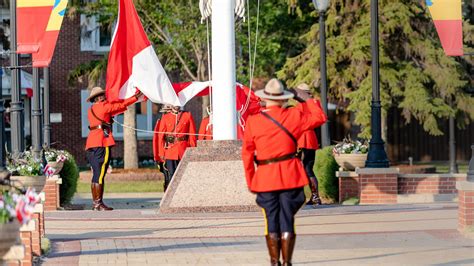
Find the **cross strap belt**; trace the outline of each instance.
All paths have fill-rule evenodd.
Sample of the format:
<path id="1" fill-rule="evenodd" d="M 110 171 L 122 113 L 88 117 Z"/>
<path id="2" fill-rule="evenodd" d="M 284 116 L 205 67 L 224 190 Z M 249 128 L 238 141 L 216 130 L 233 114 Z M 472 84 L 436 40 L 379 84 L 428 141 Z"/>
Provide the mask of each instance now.
<path id="1" fill-rule="evenodd" d="M 109 126 L 99 125 L 97 126 L 93 126 L 95 127 L 88 126 L 89 130 L 105 129 L 110 129 L 110 128 Z"/>
<path id="2" fill-rule="evenodd" d="M 255 159 L 255 161 L 258 166 L 271 164 L 296 158 L 300 158 L 300 154 L 298 151 L 297 153 L 293 153 L 285 155 L 278 157 L 273 158 L 264 160 L 259 160 Z"/>

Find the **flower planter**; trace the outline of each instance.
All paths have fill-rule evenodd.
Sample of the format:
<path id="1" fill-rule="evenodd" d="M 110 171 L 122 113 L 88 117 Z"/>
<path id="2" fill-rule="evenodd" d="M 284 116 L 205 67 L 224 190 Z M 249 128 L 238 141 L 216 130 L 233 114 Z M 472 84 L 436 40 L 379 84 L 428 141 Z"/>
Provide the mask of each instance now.
<path id="1" fill-rule="evenodd" d="M 353 171 L 356 167 L 363 168 L 365 167 L 365 162 L 367 159 L 367 154 L 333 154 L 336 161 L 340 167 L 341 167 L 345 170 Z"/>
<path id="2" fill-rule="evenodd" d="M 18 222 L 15 220 L 16 221 L 6 224 L 0 224 L 0 260 L 10 249 L 13 246 L 17 243 L 19 236 L 19 230 L 20 226 Z"/>
<path id="3" fill-rule="evenodd" d="M 11 176 L 10 179 L 14 185 L 18 186 L 22 186 L 26 188 L 31 187 L 35 189 L 37 193 L 41 192 L 43 189 L 45 185 L 46 181 L 46 176 Z"/>
<path id="4" fill-rule="evenodd" d="M 59 174 L 59 173 L 62 169 L 64 165 L 64 161 L 56 162 L 57 161 L 52 161 L 47 163 L 49 166 L 50 167 L 54 169 L 55 170 L 53 174 L 52 172 L 52 175 L 56 175 Z"/>

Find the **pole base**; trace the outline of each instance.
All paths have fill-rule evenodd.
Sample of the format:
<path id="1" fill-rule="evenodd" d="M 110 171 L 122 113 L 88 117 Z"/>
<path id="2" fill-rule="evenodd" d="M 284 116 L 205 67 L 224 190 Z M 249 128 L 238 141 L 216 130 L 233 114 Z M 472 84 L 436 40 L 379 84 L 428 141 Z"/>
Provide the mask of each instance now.
<path id="1" fill-rule="evenodd" d="M 366 167 L 369 168 L 388 168 L 389 166 L 389 161 L 386 153 L 384 147 L 383 142 L 381 143 L 370 143 L 368 157 L 367 155 Z"/>

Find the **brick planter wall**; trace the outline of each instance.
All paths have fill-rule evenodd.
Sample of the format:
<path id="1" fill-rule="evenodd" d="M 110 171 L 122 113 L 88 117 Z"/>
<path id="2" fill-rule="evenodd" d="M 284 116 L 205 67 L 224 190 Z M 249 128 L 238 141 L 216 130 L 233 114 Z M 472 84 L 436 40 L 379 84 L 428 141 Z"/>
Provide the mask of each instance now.
<path id="1" fill-rule="evenodd" d="M 358 169 L 354 172 L 340 171 L 336 174 L 339 178 L 339 201 L 341 203 L 351 197 L 359 197 L 361 204 L 419 203 L 442 201 L 452 201 L 456 200 L 457 194 L 456 182 L 467 180 L 465 174 L 433 174 L 429 173 L 423 174 L 399 174 L 397 168 L 377 169 L 363 168 L 365 169 Z"/>
<path id="2" fill-rule="evenodd" d="M 36 227 L 35 222 L 35 220 L 31 220 L 27 225 L 23 225 L 20 229 L 20 238 L 21 242 L 24 247 L 24 257 L 21 261 L 21 265 L 24 266 L 32 266 L 33 252 L 33 243 L 32 239 L 33 231 L 34 233 Z"/>
<path id="3" fill-rule="evenodd" d="M 346 200 L 353 197 L 360 197 L 359 191 L 360 181 L 359 176 L 354 172 L 341 172 L 341 175 L 339 179 L 339 202 L 342 202 L 341 203 Z"/>
<path id="4" fill-rule="evenodd" d="M 474 226 L 474 182 L 461 181 L 457 183 L 458 194 L 459 198 L 458 221 L 458 230 L 463 231 L 469 227 Z"/>
<path id="5" fill-rule="evenodd" d="M 389 168 L 373 169 L 368 168 L 366 169 L 357 169 L 356 172 L 359 176 L 360 184 L 360 204 L 388 204 L 397 203 L 397 189 L 398 169 L 393 168 Z"/>
<path id="6" fill-rule="evenodd" d="M 60 195 L 59 196 L 60 190 L 59 186 L 61 182 L 61 179 L 57 176 L 55 176 L 51 178 L 47 178 L 45 186 L 43 190 L 45 193 L 44 211 L 55 211 L 59 207 Z"/>
<path id="7" fill-rule="evenodd" d="M 454 175 L 450 174 L 408 174 L 404 175 L 400 175 L 398 182 L 398 193 L 401 194 L 453 194 L 457 193 L 456 182 L 465 180 L 465 176 Z"/>

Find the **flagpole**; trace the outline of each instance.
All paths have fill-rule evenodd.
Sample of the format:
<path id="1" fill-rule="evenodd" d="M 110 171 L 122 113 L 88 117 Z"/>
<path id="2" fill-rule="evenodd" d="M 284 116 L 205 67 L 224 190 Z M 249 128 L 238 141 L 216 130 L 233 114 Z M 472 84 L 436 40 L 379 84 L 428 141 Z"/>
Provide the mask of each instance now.
<path id="1" fill-rule="evenodd" d="M 18 67 L 18 54 L 16 53 L 17 43 L 16 11 L 16 0 L 10 0 L 10 28 L 11 32 L 10 39 L 10 55 L 11 77 L 11 110 L 10 114 L 11 118 L 11 147 L 13 156 L 15 157 L 19 156 L 19 153 L 23 151 L 23 142 L 21 138 L 23 135 L 22 133 L 23 129 L 21 125 L 22 115 L 24 109 L 22 100 L 21 102 L 20 79 L 20 71 Z"/>
<path id="2" fill-rule="evenodd" d="M 235 32 L 234 18 L 235 0 L 212 1 L 212 82 L 213 124 L 213 140 L 237 140 L 237 135 L 236 93 L 235 90 L 236 79 L 235 74 Z"/>

